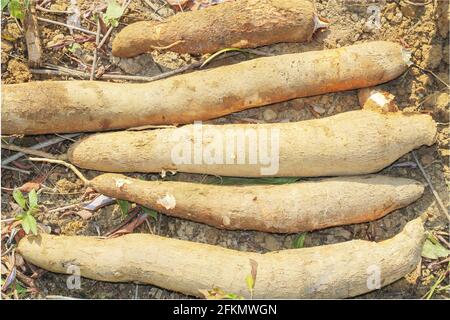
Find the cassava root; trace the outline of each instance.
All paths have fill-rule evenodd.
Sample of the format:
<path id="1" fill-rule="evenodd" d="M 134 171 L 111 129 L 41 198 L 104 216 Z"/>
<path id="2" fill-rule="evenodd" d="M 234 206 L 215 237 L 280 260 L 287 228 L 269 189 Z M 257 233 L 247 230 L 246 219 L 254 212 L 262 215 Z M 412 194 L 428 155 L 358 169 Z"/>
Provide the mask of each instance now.
<path id="1" fill-rule="evenodd" d="M 282 42 L 302 42 L 309 41 L 318 27 L 323 24 L 315 13 L 314 6 L 310 1 L 302 0 L 241 0 L 228 2 L 202 10 L 180 13 L 171 17 L 164 22 L 144 21 L 134 23 L 124 28 L 116 37 L 113 42 L 112 51 L 113 55 L 124 58 L 132 57 L 159 48 L 166 48 L 179 53 L 191 53 L 196 54 L 211 53 L 227 47 L 250 48 Z"/>
<path id="2" fill-rule="evenodd" d="M 389 165 L 406 153 L 423 145 L 432 145 L 435 141 L 437 133 L 436 124 L 430 116 L 419 114 L 389 113 L 385 114 L 367 110 L 361 110 L 343 113 L 325 118 L 291 123 L 259 124 L 191 125 L 173 129 L 160 129 L 136 132 L 131 131 L 95 134 L 72 145 L 68 152 L 68 160 L 78 167 L 109 172 L 152 172 L 173 171 L 228 176 L 250 177 L 273 176 L 315 177 L 365 174 L 377 172 Z"/>
<path id="3" fill-rule="evenodd" d="M 238 111 L 300 97 L 373 86 L 392 80 L 402 74 L 408 68 L 408 62 L 401 46 L 396 43 L 377 41 L 336 49 L 284 55 L 260 58 L 232 65 L 190 73 L 144 84 L 114 83 L 91 81 L 46 81 L 7 85 L 2 85 L 2 114 L 1 121 L 3 134 L 33 134 L 102 131 L 152 125 L 183 124 L 220 117 Z"/>
<path id="4" fill-rule="evenodd" d="M 117 174 L 103 174 L 89 181 L 89 185 L 98 192 L 110 197 L 127 200 L 169 215 L 211 225 L 222 229 L 239 230 L 255 230 L 267 232 L 290 233 L 315 230 L 333 226 L 373 221 L 399 208 L 404 207 L 415 201 L 422 195 L 424 188 L 420 183 L 410 179 L 376 176 L 336 178 L 277 185 L 222 186 L 172 181 L 144 181 Z"/>
<path id="5" fill-rule="evenodd" d="M 383 287 L 405 276 L 418 265 L 425 236 L 422 217 L 407 223 L 402 232 L 392 238 L 378 243 L 361 240 L 357 240 L 317 247 L 285 250 L 263 254 L 237 251 L 210 245 L 166 238 L 148 234 L 132 234 L 112 239 L 78 236 L 56 236 L 45 234 L 24 237 L 19 243 L 17 251 L 29 262 L 52 272 L 71 274 L 72 266 L 79 266 L 81 276 L 101 281 L 146 283 L 193 296 L 201 296 L 200 291 L 216 288 L 245 297 L 262 298 L 343 298 L 356 296 L 378 289 L 377 283 Z M 256 266 L 256 276 L 252 295 L 250 294 L 245 280 L 252 272 L 252 266 Z M 379 274 L 380 278 L 372 286 L 369 277 Z"/>

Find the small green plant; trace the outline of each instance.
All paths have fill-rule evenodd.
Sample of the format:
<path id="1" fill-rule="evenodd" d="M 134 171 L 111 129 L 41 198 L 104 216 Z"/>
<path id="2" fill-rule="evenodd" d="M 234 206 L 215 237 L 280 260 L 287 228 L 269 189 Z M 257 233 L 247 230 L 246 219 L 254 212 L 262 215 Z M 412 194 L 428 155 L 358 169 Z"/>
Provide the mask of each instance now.
<path id="1" fill-rule="evenodd" d="M 308 233 L 304 232 L 295 237 L 294 241 L 293 242 L 293 248 L 302 248 L 304 247 L 304 243 L 306 236 L 306 234 Z"/>
<path id="2" fill-rule="evenodd" d="M 75 53 L 81 51 L 82 49 L 81 45 L 78 43 L 73 43 L 68 49 L 71 53 Z"/>
<path id="3" fill-rule="evenodd" d="M 29 6 L 29 0 L 22 0 L 24 1 L 18 0 L 1 0 L 1 4 L 2 12 L 7 6 L 9 12 L 11 16 L 19 20 L 23 20 L 25 17 L 25 13 L 27 9 Z"/>
<path id="4" fill-rule="evenodd" d="M 145 214 L 146 214 L 156 220 L 157 220 L 158 213 L 155 211 L 145 207 L 142 207 L 143 210 Z"/>
<path id="5" fill-rule="evenodd" d="M 118 204 L 121 211 L 123 217 L 127 216 L 129 212 L 132 205 L 131 204 L 131 203 L 125 200 L 116 199 L 117 203 Z"/>
<path id="6" fill-rule="evenodd" d="M 38 195 L 34 189 L 28 193 L 28 202 L 22 193 L 18 188 L 13 191 L 13 197 L 16 202 L 22 209 L 21 213 L 16 216 L 16 219 L 21 221 L 22 227 L 26 234 L 30 234 L 30 230 L 34 235 L 37 235 L 37 223 L 33 215 L 39 210 L 38 203 Z"/>
<path id="7" fill-rule="evenodd" d="M 103 17 L 106 24 L 115 27 L 117 27 L 119 23 L 119 18 L 123 15 L 124 11 L 124 10 L 121 5 L 120 5 L 114 0 L 109 0 L 107 9 Z"/>
<path id="8" fill-rule="evenodd" d="M 430 259 L 434 259 L 445 258 L 449 256 L 450 256 L 450 250 L 446 249 L 433 234 L 429 233 L 427 238 L 424 244 L 421 255 L 425 258 Z"/>

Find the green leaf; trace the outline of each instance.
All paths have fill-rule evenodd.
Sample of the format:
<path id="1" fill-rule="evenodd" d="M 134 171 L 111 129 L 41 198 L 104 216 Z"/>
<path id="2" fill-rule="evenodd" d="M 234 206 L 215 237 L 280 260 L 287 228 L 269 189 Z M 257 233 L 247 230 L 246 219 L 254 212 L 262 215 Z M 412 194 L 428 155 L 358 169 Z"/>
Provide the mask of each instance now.
<path id="1" fill-rule="evenodd" d="M 1 10 L 3 11 L 8 4 L 9 2 L 9 0 L 1 0 Z"/>
<path id="2" fill-rule="evenodd" d="M 247 185 L 270 184 L 277 185 L 293 183 L 300 179 L 297 177 L 277 177 L 255 178 L 250 178 L 230 177 L 222 177 L 218 184 L 227 185 Z"/>
<path id="3" fill-rule="evenodd" d="M 72 53 L 78 52 L 77 51 L 82 49 L 81 45 L 78 43 L 74 43 L 67 49 Z"/>
<path id="4" fill-rule="evenodd" d="M 144 213 L 153 218 L 156 220 L 157 220 L 158 214 L 157 212 L 148 208 L 144 207 L 141 208 L 143 209 Z"/>
<path id="5" fill-rule="evenodd" d="M 24 7 L 20 1 L 18 0 L 10 0 L 9 3 L 9 7 L 8 5 L 9 11 L 11 16 L 16 18 L 20 20 L 23 20 L 25 16 L 25 12 Z"/>
<path id="6" fill-rule="evenodd" d="M 30 214 L 26 214 L 22 219 L 21 223 L 24 231 L 27 235 L 28 233 L 29 235 L 30 231 L 35 235 L 37 235 L 37 223 L 34 217 Z"/>
<path id="7" fill-rule="evenodd" d="M 129 201 L 123 200 L 118 199 L 116 200 L 119 206 L 123 216 L 124 216 L 128 215 L 131 205 Z"/>
<path id="8" fill-rule="evenodd" d="M 245 279 L 247 287 L 251 293 L 252 291 L 253 293 L 254 284 L 254 280 L 252 276 L 253 275 L 248 275 Z"/>
<path id="9" fill-rule="evenodd" d="M 120 5 L 114 0 L 109 0 L 108 2 L 108 6 L 104 16 L 104 20 L 106 24 L 116 27 L 118 26 L 118 19 L 123 15 L 124 11 L 124 10 L 121 5 Z"/>
<path id="10" fill-rule="evenodd" d="M 27 293 L 27 289 L 18 282 L 16 281 L 15 289 L 16 289 L 18 295 L 21 296 L 25 295 Z"/>
<path id="11" fill-rule="evenodd" d="M 22 220 L 26 214 L 27 213 L 22 213 L 17 215 L 16 215 L 15 219 L 18 220 Z"/>
<path id="12" fill-rule="evenodd" d="M 307 233 L 305 232 L 300 234 L 294 239 L 293 244 L 293 248 L 302 248 L 304 247 L 304 243 L 306 236 Z"/>
<path id="13" fill-rule="evenodd" d="M 27 208 L 26 201 L 22 193 L 19 189 L 15 188 L 13 192 L 13 197 L 17 204 L 24 210 L 28 209 Z"/>
<path id="14" fill-rule="evenodd" d="M 444 247 L 438 242 L 434 242 L 428 238 L 425 242 L 422 251 L 422 257 L 430 259 L 433 259 L 444 258 L 450 255 L 450 250 L 449 250 Z"/>
<path id="15" fill-rule="evenodd" d="M 38 206 L 38 197 L 35 189 L 32 189 L 28 194 L 29 208 L 32 209 L 37 208 Z"/>

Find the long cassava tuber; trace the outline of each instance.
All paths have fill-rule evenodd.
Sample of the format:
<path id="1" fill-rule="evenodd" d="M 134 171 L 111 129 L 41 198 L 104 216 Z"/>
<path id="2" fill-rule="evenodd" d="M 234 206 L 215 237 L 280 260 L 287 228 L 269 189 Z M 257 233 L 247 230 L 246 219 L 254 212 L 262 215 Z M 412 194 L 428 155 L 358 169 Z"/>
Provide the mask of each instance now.
<path id="1" fill-rule="evenodd" d="M 207 120 L 246 109 L 301 97 L 372 86 L 392 80 L 402 74 L 408 68 L 408 61 L 404 51 L 400 45 L 389 42 L 371 42 L 337 49 L 260 58 L 232 65 L 196 72 L 144 84 L 136 84 L 78 81 L 47 81 L 8 85 L 2 85 L 2 114 L 1 121 L 3 134 L 33 134 L 99 131 L 152 125 L 192 123 L 197 120 Z"/>
<path id="2" fill-rule="evenodd" d="M 142 53 L 151 51 L 158 47 L 165 47 L 172 51 L 183 53 L 211 53 L 227 47 L 250 48 L 282 42 L 302 42 L 309 41 L 317 29 L 326 24 L 319 19 L 311 2 L 306 0 L 239 0 L 225 3 L 202 10 L 176 14 L 163 22 L 143 21 L 134 23 L 124 28 L 116 37 L 113 42 L 112 51 L 113 55 L 121 57 L 132 57 Z"/>
<path id="3" fill-rule="evenodd" d="M 34 236 L 28 236 L 19 242 L 18 251 L 27 261 L 47 270 L 59 273 L 72 273 L 73 266 L 79 266 L 81 276 L 101 281 L 120 282 L 136 282 L 150 284 L 189 295 L 201 296 L 200 290 L 209 290 L 216 288 L 245 297 L 262 298 L 343 298 L 357 296 L 389 284 L 405 276 L 416 267 L 420 259 L 423 242 L 425 237 L 422 218 L 418 218 L 408 223 L 399 234 L 390 239 L 376 243 L 362 240 L 358 240 L 316 247 L 285 250 L 263 254 L 237 251 L 211 245 L 171 239 L 149 234 L 132 234 L 106 240 L 93 237 L 73 236 L 56 236 L 45 234 Z M 246 283 L 246 278 L 252 274 L 256 275 L 251 295 Z"/>
<path id="4" fill-rule="evenodd" d="M 103 174 L 90 181 L 89 185 L 98 192 L 111 197 L 128 200 L 169 215 L 208 224 L 222 229 L 241 230 L 254 230 L 281 233 L 293 233 L 318 229 L 334 226 L 372 221 L 381 217 L 394 210 L 408 205 L 418 199 L 422 194 L 424 189 L 422 185 L 414 180 L 375 175 L 362 177 L 335 178 L 278 185 L 223 186 L 171 181 L 144 181 L 117 174 Z"/>
<path id="5" fill-rule="evenodd" d="M 195 124 L 173 129 L 159 129 L 147 131 L 131 131 L 95 134 L 72 145 L 68 152 L 69 161 L 75 165 L 83 168 L 109 172 L 159 172 L 172 170 L 181 172 L 244 177 L 275 176 L 314 177 L 364 174 L 377 172 L 412 150 L 423 145 L 432 145 L 435 141 L 437 133 L 436 124 L 429 115 L 418 114 L 390 113 L 384 114 L 373 111 L 360 110 L 343 113 L 325 118 L 292 123 L 205 125 Z"/>

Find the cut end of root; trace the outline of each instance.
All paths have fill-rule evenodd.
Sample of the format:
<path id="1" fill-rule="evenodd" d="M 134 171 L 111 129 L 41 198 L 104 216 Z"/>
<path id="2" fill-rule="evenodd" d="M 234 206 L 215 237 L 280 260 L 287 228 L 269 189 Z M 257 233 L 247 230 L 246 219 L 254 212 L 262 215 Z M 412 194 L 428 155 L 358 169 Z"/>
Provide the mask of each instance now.
<path id="1" fill-rule="evenodd" d="M 314 30 L 313 32 L 314 34 L 317 30 L 322 29 L 329 28 L 327 27 L 331 24 L 329 22 L 322 18 L 321 18 L 317 15 L 315 15 L 314 18 Z"/>
<path id="2" fill-rule="evenodd" d="M 413 63 L 411 59 L 412 57 L 412 53 L 411 51 L 404 48 L 402 48 L 402 56 L 405 63 L 408 67 L 412 65 L 413 65 Z"/>

